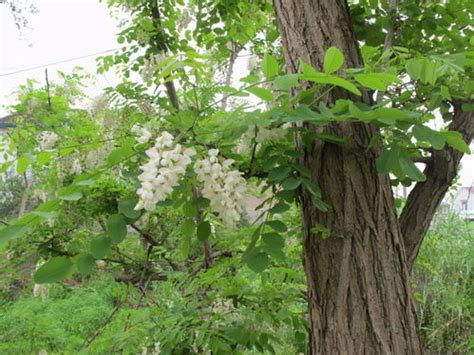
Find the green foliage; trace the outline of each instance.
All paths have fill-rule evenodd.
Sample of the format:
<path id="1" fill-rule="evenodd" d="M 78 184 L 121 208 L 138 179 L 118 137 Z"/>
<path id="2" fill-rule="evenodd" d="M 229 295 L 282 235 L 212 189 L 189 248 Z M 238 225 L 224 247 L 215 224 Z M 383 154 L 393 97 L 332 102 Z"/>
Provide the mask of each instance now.
<path id="1" fill-rule="evenodd" d="M 0 348 L 1 353 L 32 353 L 44 349 L 50 352 L 76 352 L 80 350 L 86 338 L 99 328 L 104 319 L 112 309 L 114 300 L 110 293 L 112 289 L 110 280 L 105 279 L 83 287 L 69 289 L 62 286 L 51 286 L 49 299 L 45 302 L 39 298 L 26 297 L 11 303 L 3 304 L 1 308 L 2 316 L 0 320 L 0 331 L 1 335 Z"/>
<path id="2" fill-rule="evenodd" d="M 473 285 L 474 275 L 474 245 L 473 241 L 474 230 L 472 222 L 461 220 L 456 214 L 451 214 L 445 217 L 440 217 L 435 220 L 433 228 L 429 231 L 421 248 L 414 274 L 415 296 L 419 302 L 419 318 L 421 332 L 427 351 L 434 353 L 471 353 L 474 349 L 472 329 L 472 323 L 474 319 L 474 289 Z"/>

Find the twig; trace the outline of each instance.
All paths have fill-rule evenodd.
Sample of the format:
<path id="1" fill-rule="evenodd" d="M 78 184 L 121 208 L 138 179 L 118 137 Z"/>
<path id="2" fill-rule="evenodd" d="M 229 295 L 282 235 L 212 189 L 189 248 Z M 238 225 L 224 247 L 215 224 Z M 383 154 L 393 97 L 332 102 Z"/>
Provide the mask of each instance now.
<path id="1" fill-rule="evenodd" d="M 92 337 L 88 338 L 84 343 L 82 347 L 83 349 L 88 348 L 89 345 L 104 331 L 106 326 L 110 323 L 115 315 L 121 307 L 125 301 L 122 301 L 118 304 L 117 304 L 113 310 L 102 324 L 98 330 L 94 333 Z M 128 298 L 128 294 L 127 292 L 126 299 Z"/>
<path id="2" fill-rule="evenodd" d="M 142 230 L 137 226 L 135 224 L 131 224 L 131 227 L 141 235 L 150 245 L 155 246 L 159 245 L 159 244 L 151 235 L 146 232 Z"/>
<path id="3" fill-rule="evenodd" d="M 51 99 L 50 90 L 50 86 L 48 76 L 48 70 L 49 69 L 45 68 L 45 77 L 47 93 L 48 106 L 50 110 L 52 108 Z"/>
<path id="4" fill-rule="evenodd" d="M 213 260 L 218 257 L 232 257 L 235 252 L 236 254 L 236 251 L 232 252 L 232 251 L 225 250 L 227 251 L 221 251 L 213 253 L 210 256 L 211 260 Z M 205 261 L 204 262 L 200 264 L 197 268 L 190 272 L 190 276 L 194 276 L 199 273 L 202 269 L 207 269 Z"/>

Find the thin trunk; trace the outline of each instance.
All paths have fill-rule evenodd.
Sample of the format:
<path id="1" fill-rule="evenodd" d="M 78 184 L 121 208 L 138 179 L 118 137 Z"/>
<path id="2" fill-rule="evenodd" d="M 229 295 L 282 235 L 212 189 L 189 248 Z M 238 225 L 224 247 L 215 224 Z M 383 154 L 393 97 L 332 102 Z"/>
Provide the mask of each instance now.
<path id="1" fill-rule="evenodd" d="M 233 42 L 232 43 L 232 47 L 227 70 L 226 75 L 225 81 L 225 85 L 228 86 L 231 84 L 234 66 L 236 60 L 239 52 L 240 52 L 241 48 L 237 43 Z M 225 96 L 221 104 L 221 111 L 225 111 L 227 107 L 228 98 L 229 97 Z"/>
<path id="2" fill-rule="evenodd" d="M 308 285 L 308 297 L 310 317 L 310 354 L 417 354 L 421 352 L 403 242 L 395 211 L 393 196 L 388 178 L 377 173 L 375 163 L 377 153 L 374 149 L 367 151 L 370 140 L 376 132 L 375 128 L 364 124 L 347 123 L 328 125 L 327 132 L 346 139 L 344 146 L 318 141 L 310 148 L 305 149 L 304 164 L 311 170 L 314 181 L 320 185 L 325 201 L 331 208 L 326 214 L 319 211 L 313 206 L 308 192 L 303 192 L 301 199 L 303 214 L 304 248 L 304 264 Z M 346 0 L 275 0 L 274 4 L 282 38 L 288 72 L 298 71 L 298 60 L 301 59 L 321 69 L 325 51 L 332 46 L 337 47 L 344 53 L 348 67 L 361 67 L 362 61 L 351 23 Z M 323 239 L 315 230 L 320 224 L 331 231 L 329 239 Z M 348 98 L 344 92 L 336 91 L 327 99 L 330 103 L 339 98 Z M 363 101 L 370 104 L 370 96 L 364 93 Z"/>
<path id="3" fill-rule="evenodd" d="M 409 194 L 406 205 L 400 217 L 401 230 L 403 234 L 409 269 L 411 272 L 424 237 L 437 210 L 447 191 L 457 176 L 460 163 L 463 153 L 446 145 L 442 150 L 434 150 L 427 162 L 424 172 L 426 176 L 426 180 L 418 183 Z M 453 118 L 449 126 L 449 130 L 456 131 L 461 133 L 468 146 L 474 138 L 474 110 L 465 113 L 462 109 L 463 104 L 473 104 L 474 100 L 467 100 L 465 101 L 452 101 L 454 114 Z"/>
<path id="4" fill-rule="evenodd" d="M 19 209 L 18 218 L 22 217 L 26 211 L 28 203 L 30 190 L 33 182 L 33 180 L 32 176 L 28 176 L 28 175 L 27 171 L 22 175 L 24 176 L 25 184 L 25 189 L 23 193 L 23 195 L 21 199 Z"/>

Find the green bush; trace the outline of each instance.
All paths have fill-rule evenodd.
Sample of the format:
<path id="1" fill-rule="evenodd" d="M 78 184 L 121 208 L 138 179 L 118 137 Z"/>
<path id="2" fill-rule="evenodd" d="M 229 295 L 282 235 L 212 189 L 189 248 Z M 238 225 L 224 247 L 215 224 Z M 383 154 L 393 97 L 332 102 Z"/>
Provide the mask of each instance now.
<path id="1" fill-rule="evenodd" d="M 50 352 L 76 352 L 90 335 L 97 329 L 113 308 L 113 300 L 110 296 L 110 287 L 102 279 L 93 284 L 69 290 L 63 286 L 55 285 L 51 286 L 50 296 L 46 301 L 39 298 L 27 297 L 14 302 L 4 304 L 0 310 L 2 317 L 0 317 L 0 353 L 4 354 L 19 353 L 31 353 L 44 349 Z"/>
<path id="2" fill-rule="evenodd" d="M 459 353 L 465 354 L 474 352 L 474 337 L 472 333 L 472 326 L 474 307 L 474 228 L 474 224 L 461 219 L 454 213 L 446 217 L 437 219 L 425 238 L 417 262 L 413 279 L 415 283 L 416 297 L 419 302 L 419 322 L 422 336 L 426 349 L 432 353 L 446 354 Z"/>

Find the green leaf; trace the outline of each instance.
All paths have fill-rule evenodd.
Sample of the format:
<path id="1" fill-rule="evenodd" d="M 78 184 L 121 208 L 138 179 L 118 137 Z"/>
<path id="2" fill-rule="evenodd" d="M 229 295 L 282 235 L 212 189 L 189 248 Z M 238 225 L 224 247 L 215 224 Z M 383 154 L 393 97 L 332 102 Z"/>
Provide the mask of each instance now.
<path id="1" fill-rule="evenodd" d="M 323 240 L 325 240 L 329 238 L 330 236 L 330 231 L 328 228 L 321 224 L 316 224 L 315 226 L 311 228 L 311 233 L 313 233 L 316 235 L 320 235 Z"/>
<path id="2" fill-rule="evenodd" d="M 59 199 L 69 201 L 76 201 L 82 198 L 83 196 L 82 192 L 80 191 L 80 187 L 71 185 L 60 189 L 59 194 Z"/>
<path id="3" fill-rule="evenodd" d="M 262 162 L 262 166 L 265 171 L 269 171 L 278 161 L 279 160 L 279 156 L 274 155 L 267 158 Z"/>
<path id="4" fill-rule="evenodd" d="M 20 175 L 24 174 L 28 167 L 30 163 L 28 159 L 24 156 L 22 156 L 18 159 L 17 163 L 16 170 L 19 175 Z"/>
<path id="5" fill-rule="evenodd" d="M 408 156 L 404 154 L 400 157 L 400 165 L 405 175 L 409 178 L 414 181 L 422 181 L 426 180 L 426 176 L 416 167 L 415 163 L 411 160 L 409 156 Z"/>
<path id="6" fill-rule="evenodd" d="M 251 84 L 258 82 L 261 79 L 256 75 L 252 74 L 240 79 L 240 81 Z"/>
<path id="7" fill-rule="evenodd" d="M 406 112 L 393 108 L 387 108 L 383 107 L 372 111 L 369 111 L 369 116 L 376 118 L 377 121 L 390 125 L 392 125 L 399 121 L 405 120 L 409 118 L 409 117 Z"/>
<path id="8" fill-rule="evenodd" d="M 39 152 L 37 156 L 37 163 L 41 166 L 46 164 L 50 162 L 51 158 L 53 157 L 53 153 L 51 152 L 46 152 L 42 151 L 44 152 Z"/>
<path id="9" fill-rule="evenodd" d="M 284 248 L 285 244 L 285 240 L 284 239 L 280 234 L 272 232 L 273 233 L 264 233 L 262 236 L 262 240 L 264 244 L 271 245 L 275 248 L 281 249 Z"/>
<path id="10" fill-rule="evenodd" d="M 419 80 L 421 77 L 421 75 L 423 67 L 423 61 L 419 59 L 412 59 L 407 62 L 405 66 L 407 72 L 411 78 L 415 80 Z"/>
<path id="11" fill-rule="evenodd" d="M 187 219 L 181 226 L 181 232 L 184 236 L 188 236 L 189 237 L 194 235 L 196 231 L 196 227 L 194 221 L 190 219 Z"/>
<path id="12" fill-rule="evenodd" d="M 395 144 L 390 146 L 383 148 L 382 152 L 376 161 L 376 165 L 378 172 L 383 174 L 387 174 L 392 171 L 400 171 L 400 165 L 399 161 L 400 157 L 400 148 Z"/>
<path id="13" fill-rule="evenodd" d="M 338 48 L 334 47 L 330 47 L 326 52 L 324 59 L 323 66 L 324 72 L 328 74 L 330 74 L 340 69 L 344 62 L 344 57 L 342 53 Z"/>
<path id="14" fill-rule="evenodd" d="M 125 159 L 130 157 L 134 152 L 133 148 L 135 144 L 135 139 L 133 138 L 129 138 L 124 141 L 120 147 L 115 149 L 111 152 L 107 158 L 107 161 L 109 165 L 114 165 Z"/>
<path id="15" fill-rule="evenodd" d="M 323 212 L 327 212 L 329 208 L 329 207 L 322 199 L 317 197 L 318 196 L 314 196 L 312 200 L 315 205 L 315 207 L 319 210 Z"/>
<path id="16" fill-rule="evenodd" d="M 4 227 L 6 228 L 0 229 L 0 245 L 10 240 L 13 240 L 22 236 L 29 228 L 27 225 L 20 224 L 18 225 L 13 225 Z"/>
<path id="17" fill-rule="evenodd" d="M 121 214 L 116 214 L 110 216 L 107 221 L 107 233 L 114 243 L 119 243 L 124 240 L 127 234 L 127 224 L 124 218 Z"/>
<path id="18" fill-rule="evenodd" d="M 303 184 L 310 193 L 314 196 L 318 198 L 321 198 L 321 191 L 318 185 L 312 181 L 305 179 L 303 180 Z"/>
<path id="19" fill-rule="evenodd" d="M 280 247 L 276 244 L 263 243 L 263 245 L 262 246 L 264 251 L 269 255 L 278 260 L 283 261 L 284 261 L 286 257 L 284 252 L 281 247 Z"/>
<path id="20" fill-rule="evenodd" d="M 58 257 L 55 257 L 51 259 L 37 270 L 34 275 L 34 282 L 38 284 L 51 283 L 59 281 L 63 279 L 71 273 L 73 266 L 73 264 L 69 258 L 62 256 Z"/>
<path id="21" fill-rule="evenodd" d="M 422 141 L 429 142 L 433 148 L 438 150 L 443 148 L 445 143 L 445 139 L 443 137 L 440 133 L 422 125 L 415 125 L 413 128 L 413 133 L 417 140 Z"/>
<path id="22" fill-rule="evenodd" d="M 209 222 L 208 221 L 204 221 L 199 224 L 197 230 L 197 238 L 202 241 L 207 240 L 211 234 L 211 226 Z"/>
<path id="23" fill-rule="evenodd" d="M 302 104 L 295 109 L 291 111 L 290 115 L 287 117 L 283 117 L 283 122 L 313 122 L 318 123 L 325 124 L 329 122 L 328 118 L 312 110 L 306 105 Z"/>
<path id="24" fill-rule="evenodd" d="M 285 190 L 294 190 L 299 187 L 302 181 L 299 179 L 292 177 L 288 177 L 290 178 L 285 179 L 282 184 L 282 188 Z"/>
<path id="25" fill-rule="evenodd" d="M 303 76 L 302 79 L 322 84 L 328 84 L 341 87 L 345 89 L 350 92 L 354 93 L 356 95 L 361 96 L 360 90 L 353 84 L 349 81 L 345 79 L 335 76 L 322 74 L 318 73 L 318 75 L 314 76 Z"/>
<path id="26" fill-rule="evenodd" d="M 302 72 L 305 77 L 309 76 L 313 76 L 322 75 L 322 73 L 318 72 L 315 68 L 301 60 L 300 61 L 300 67 Z"/>
<path id="27" fill-rule="evenodd" d="M 138 211 L 134 209 L 138 202 L 138 198 L 134 196 L 132 197 L 126 197 L 121 199 L 118 204 L 118 209 L 122 214 L 131 219 L 134 220 L 138 219 L 141 215 L 141 211 Z"/>
<path id="28" fill-rule="evenodd" d="M 282 213 L 290 209 L 290 207 L 289 205 L 282 201 L 272 207 L 270 210 L 271 213 Z"/>
<path id="29" fill-rule="evenodd" d="M 266 224 L 271 227 L 271 228 L 277 232 L 283 233 L 287 231 L 287 227 L 283 222 L 276 220 L 272 220 L 274 221 L 267 221 Z"/>
<path id="30" fill-rule="evenodd" d="M 59 198 L 63 200 L 70 201 L 76 201 L 82 198 L 83 196 L 83 194 L 79 191 L 75 191 L 77 192 L 72 192 L 68 194 L 60 195 Z"/>
<path id="31" fill-rule="evenodd" d="M 102 259 L 106 256 L 111 252 L 111 240 L 108 238 L 104 236 L 98 236 L 91 239 L 90 246 L 90 251 L 94 258 L 98 259 Z"/>
<path id="32" fill-rule="evenodd" d="M 269 259 L 267 254 L 262 252 L 251 255 L 246 260 L 247 265 L 250 269 L 257 273 L 261 273 L 262 272 L 268 267 L 269 263 Z"/>
<path id="33" fill-rule="evenodd" d="M 259 87 L 250 87 L 245 90 L 265 101 L 273 101 L 274 99 L 273 94 L 269 90 Z"/>
<path id="34" fill-rule="evenodd" d="M 183 206 L 183 212 L 184 216 L 188 217 L 192 217 L 196 216 L 197 212 L 197 208 L 192 202 L 188 201 Z"/>
<path id="35" fill-rule="evenodd" d="M 274 84 L 277 88 L 281 90 L 286 91 L 290 90 L 292 88 L 299 86 L 298 74 L 288 74 L 286 75 L 281 76 L 277 77 L 274 81 Z"/>
<path id="36" fill-rule="evenodd" d="M 465 141 L 464 141 L 463 137 L 459 132 L 455 131 L 443 131 L 445 132 L 440 132 L 440 133 L 445 140 L 447 144 L 454 148 L 455 149 L 466 154 L 470 154 L 471 152 L 469 147 Z"/>
<path id="37" fill-rule="evenodd" d="M 262 71 L 266 78 L 269 79 L 277 75 L 279 71 L 279 68 L 277 60 L 273 57 L 267 53 L 266 53 L 263 58 L 262 63 Z"/>
<path id="38" fill-rule="evenodd" d="M 57 213 L 53 211 L 47 212 L 49 211 L 32 211 L 31 213 L 35 215 L 39 216 L 45 219 L 49 219 L 54 218 L 57 216 Z"/>
<path id="39" fill-rule="evenodd" d="M 282 181 L 290 174 L 291 170 L 292 169 L 288 166 L 279 166 L 275 168 L 274 168 L 269 172 L 268 176 L 268 180 L 271 182 L 277 182 Z"/>
<path id="40" fill-rule="evenodd" d="M 387 73 L 369 73 L 365 74 L 355 74 L 354 79 L 363 86 L 370 89 L 374 90 L 385 91 L 387 88 L 387 86 L 394 82 L 397 82 L 398 80 L 397 76 Z"/>
<path id="41" fill-rule="evenodd" d="M 90 274 L 91 274 L 95 266 L 96 261 L 95 259 L 92 255 L 87 253 L 88 254 L 81 254 L 77 256 L 75 262 L 79 271 L 84 277 L 89 275 Z"/>
<path id="42" fill-rule="evenodd" d="M 143 18 L 140 23 L 143 28 L 144 29 L 148 32 L 152 32 L 154 29 L 154 25 L 152 20 L 148 18 Z"/>

